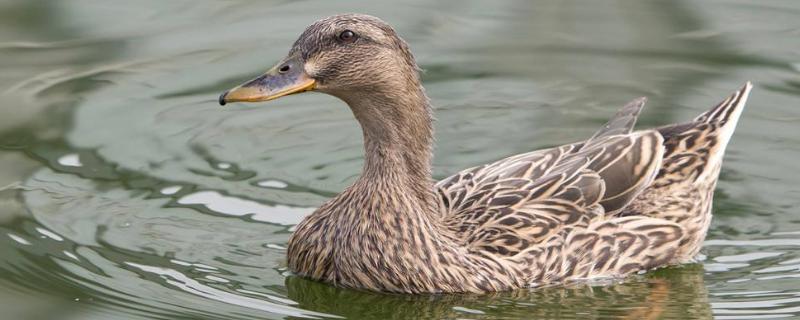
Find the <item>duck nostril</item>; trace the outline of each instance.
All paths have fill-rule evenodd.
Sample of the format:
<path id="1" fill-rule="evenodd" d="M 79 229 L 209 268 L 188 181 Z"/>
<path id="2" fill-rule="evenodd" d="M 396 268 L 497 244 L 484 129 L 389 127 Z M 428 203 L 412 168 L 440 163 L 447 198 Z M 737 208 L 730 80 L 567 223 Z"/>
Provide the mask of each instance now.
<path id="1" fill-rule="evenodd" d="M 289 65 L 286 65 L 282 66 L 279 70 L 280 73 L 284 73 L 290 70 L 290 66 Z"/>

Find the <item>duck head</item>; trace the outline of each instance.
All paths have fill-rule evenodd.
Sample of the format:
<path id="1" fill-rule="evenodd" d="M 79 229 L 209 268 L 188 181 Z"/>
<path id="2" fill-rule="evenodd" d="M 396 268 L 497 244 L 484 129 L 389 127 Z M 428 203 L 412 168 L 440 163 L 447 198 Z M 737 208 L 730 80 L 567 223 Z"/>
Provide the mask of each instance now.
<path id="1" fill-rule="evenodd" d="M 412 181 L 426 191 L 430 180 L 430 164 L 433 132 L 431 107 L 420 80 L 418 67 L 407 45 L 388 24 L 375 17 L 357 14 L 348 14 L 329 17 L 318 21 L 308 27 L 294 44 L 286 57 L 266 73 L 222 94 L 218 101 L 223 105 L 229 102 L 249 102 L 266 101 L 293 94 L 309 91 L 318 91 L 337 97 L 346 103 L 361 126 L 364 135 L 365 157 L 363 177 L 391 175 L 401 177 L 406 181 Z"/>
<path id="2" fill-rule="evenodd" d="M 306 29 L 292 47 L 287 56 L 266 73 L 221 94 L 218 101 L 222 105 L 231 102 L 254 102 L 271 100 L 288 95 L 309 91 L 317 91 L 333 95 L 349 103 L 359 96 L 367 95 L 398 94 L 411 90 L 419 86 L 418 68 L 406 44 L 388 24 L 375 17 L 359 14 L 345 14 L 333 16 L 317 21 Z"/>

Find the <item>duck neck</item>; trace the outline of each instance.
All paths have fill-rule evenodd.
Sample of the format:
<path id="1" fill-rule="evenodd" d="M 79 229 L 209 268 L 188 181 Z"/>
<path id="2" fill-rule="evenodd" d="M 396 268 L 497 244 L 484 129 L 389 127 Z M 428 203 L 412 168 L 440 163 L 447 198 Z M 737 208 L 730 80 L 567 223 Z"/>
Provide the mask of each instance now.
<path id="1" fill-rule="evenodd" d="M 351 108 L 363 131 L 365 151 L 365 160 L 362 175 L 359 181 L 371 186 L 377 181 L 386 182 L 379 185 L 386 187 L 399 188 L 403 190 L 385 190 L 389 192 L 400 192 L 414 196 L 423 203 L 431 204 L 433 200 L 431 170 L 432 147 L 433 141 L 432 114 L 429 100 L 420 85 L 416 84 L 404 89 L 394 88 L 383 93 L 374 91 L 362 94 L 356 94 L 344 99 Z"/>

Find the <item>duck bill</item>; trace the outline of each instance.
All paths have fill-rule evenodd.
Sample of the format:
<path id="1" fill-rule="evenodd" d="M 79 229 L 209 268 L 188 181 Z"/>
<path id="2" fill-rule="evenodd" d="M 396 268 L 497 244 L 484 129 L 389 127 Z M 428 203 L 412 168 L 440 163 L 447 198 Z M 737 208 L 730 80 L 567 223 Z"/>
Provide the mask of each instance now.
<path id="1" fill-rule="evenodd" d="M 267 101 L 293 94 L 314 90 L 316 87 L 316 81 L 308 76 L 303 69 L 302 65 L 291 59 L 279 64 L 265 74 L 227 91 L 221 94 L 219 98 L 220 105 L 224 105 L 231 102 L 254 102 Z"/>

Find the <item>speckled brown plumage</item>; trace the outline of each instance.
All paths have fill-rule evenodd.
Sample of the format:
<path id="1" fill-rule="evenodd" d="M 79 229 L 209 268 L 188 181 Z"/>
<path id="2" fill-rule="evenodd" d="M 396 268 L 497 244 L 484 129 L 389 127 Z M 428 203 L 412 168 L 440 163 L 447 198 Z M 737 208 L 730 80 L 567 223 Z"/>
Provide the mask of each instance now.
<path id="1" fill-rule="evenodd" d="M 350 107 L 364 132 L 365 162 L 362 174 L 353 184 L 302 221 L 288 242 L 288 266 L 297 274 L 340 286 L 398 293 L 489 292 L 597 277 L 620 277 L 637 272 L 690 260 L 699 250 L 711 218 L 711 202 L 723 154 L 750 91 L 749 83 L 717 106 L 692 121 L 651 130 L 631 131 L 646 99 L 636 99 L 621 109 L 609 122 L 588 140 L 563 146 L 521 154 L 460 172 L 435 184 L 431 178 L 430 163 L 433 140 L 431 108 L 420 82 L 417 65 L 407 46 L 387 24 L 376 18 L 363 15 L 339 15 L 320 20 L 308 28 L 294 45 L 286 61 L 299 59 L 307 76 L 316 81 L 316 90 L 341 98 Z M 336 38 L 345 30 L 352 30 L 359 38 Z"/>

